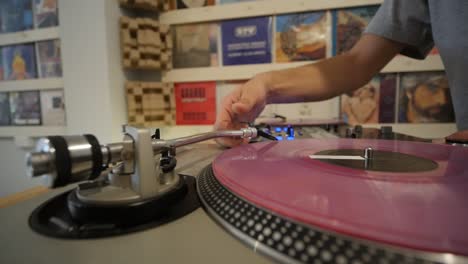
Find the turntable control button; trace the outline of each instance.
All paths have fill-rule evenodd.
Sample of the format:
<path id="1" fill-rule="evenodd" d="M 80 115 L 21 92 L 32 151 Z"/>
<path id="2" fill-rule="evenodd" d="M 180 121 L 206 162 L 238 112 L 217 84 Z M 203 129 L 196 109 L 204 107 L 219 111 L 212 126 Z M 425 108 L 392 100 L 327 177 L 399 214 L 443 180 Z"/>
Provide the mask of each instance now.
<path id="1" fill-rule="evenodd" d="M 294 129 L 290 126 L 288 126 L 287 131 L 287 135 L 288 137 L 292 137 L 296 136 L 294 134 Z"/>
<path id="2" fill-rule="evenodd" d="M 349 126 L 346 130 L 346 138 L 354 138 L 356 137 L 354 132 L 354 128 L 350 127 Z"/>
<path id="3" fill-rule="evenodd" d="M 354 129 L 354 132 L 357 134 L 361 134 L 363 131 L 363 127 L 360 125 L 356 125 Z"/>
<path id="4" fill-rule="evenodd" d="M 382 126 L 380 130 L 381 132 L 381 134 L 388 135 L 392 134 L 393 132 L 392 126 Z"/>

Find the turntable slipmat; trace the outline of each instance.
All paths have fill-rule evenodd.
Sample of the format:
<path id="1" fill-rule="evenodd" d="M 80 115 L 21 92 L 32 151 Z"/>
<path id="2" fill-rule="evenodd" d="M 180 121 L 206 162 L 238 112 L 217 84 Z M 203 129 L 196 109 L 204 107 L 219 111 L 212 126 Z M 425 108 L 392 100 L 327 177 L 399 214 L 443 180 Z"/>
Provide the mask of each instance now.
<path id="1" fill-rule="evenodd" d="M 295 260 L 305 262 L 320 260 L 324 263 L 352 263 L 351 260 L 373 263 L 381 261 L 393 263 L 429 261 L 436 262 L 448 262 L 447 253 L 453 253 L 451 260 L 467 261 L 468 249 L 468 232 L 466 226 L 468 220 L 467 169 L 468 149 L 434 144 L 391 141 L 346 139 L 323 140 L 306 139 L 286 142 L 267 142 L 242 146 L 223 152 L 213 163 L 212 168 L 203 170 L 198 182 L 198 189 L 203 203 L 209 213 L 232 233 L 258 250 L 283 261 Z M 369 146 L 377 150 L 406 153 L 435 161 L 438 165 L 437 169 L 417 173 L 419 177 L 414 177 L 414 173 L 388 173 L 347 168 L 308 158 L 325 149 L 362 149 Z"/>

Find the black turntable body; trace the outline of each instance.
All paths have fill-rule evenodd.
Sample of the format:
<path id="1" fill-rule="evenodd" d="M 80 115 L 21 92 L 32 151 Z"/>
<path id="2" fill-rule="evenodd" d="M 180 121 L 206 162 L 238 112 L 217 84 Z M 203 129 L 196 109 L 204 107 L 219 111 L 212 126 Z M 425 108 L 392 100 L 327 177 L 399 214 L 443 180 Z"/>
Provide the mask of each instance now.
<path id="1" fill-rule="evenodd" d="M 463 227 L 468 220 L 468 208 L 463 190 L 468 186 L 468 149 L 465 142 L 449 142 L 456 145 L 430 143 L 430 140 L 395 133 L 390 126 L 377 129 L 345 126 L 341 124 L 305 126 L 294 124 L 275 124 L 218 133 L 213 132 L 170 140 L 162 140 L 158 132 L 127 127 L 122 142 L 102 145 L 91 135 L 42 138 L 35 152 L 30 153 L 27 160 L 28 172 L 32 177 L 41 176 L 52 189 L 46 195 L 0 210 L 0 263 L 320 263 L 468 263 L 468 229 Z M 226 150 L 213 143 L 200 141 L 225 136 L 251 139 L 257 142 Z"/>

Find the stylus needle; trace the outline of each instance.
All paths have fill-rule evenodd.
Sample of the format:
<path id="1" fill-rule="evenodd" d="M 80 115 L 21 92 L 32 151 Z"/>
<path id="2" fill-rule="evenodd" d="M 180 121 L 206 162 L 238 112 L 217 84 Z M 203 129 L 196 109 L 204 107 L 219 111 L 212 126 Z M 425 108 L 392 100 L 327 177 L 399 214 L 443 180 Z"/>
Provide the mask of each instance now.
<path id="1" fill-rule="evenodd" d="M 275 137 L 261 130 L 257 130 L 257 135 L 265 138 L 268 139 L 275 141 L 279 140 Z"/>

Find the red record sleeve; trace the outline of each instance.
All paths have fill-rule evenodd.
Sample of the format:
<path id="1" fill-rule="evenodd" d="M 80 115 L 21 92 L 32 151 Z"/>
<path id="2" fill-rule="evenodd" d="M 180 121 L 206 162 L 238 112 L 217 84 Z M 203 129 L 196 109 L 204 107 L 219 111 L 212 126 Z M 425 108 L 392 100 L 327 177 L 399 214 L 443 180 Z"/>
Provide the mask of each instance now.
<path id="1" fill-rule="evenodd" d="M 216 82 L 195 82 L 193 83 L 179 83 L 175 84 L 176 106 L 176 125 L 209 125 L 214 124 L 216 117 Z"/>

